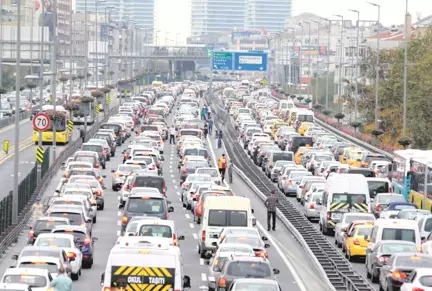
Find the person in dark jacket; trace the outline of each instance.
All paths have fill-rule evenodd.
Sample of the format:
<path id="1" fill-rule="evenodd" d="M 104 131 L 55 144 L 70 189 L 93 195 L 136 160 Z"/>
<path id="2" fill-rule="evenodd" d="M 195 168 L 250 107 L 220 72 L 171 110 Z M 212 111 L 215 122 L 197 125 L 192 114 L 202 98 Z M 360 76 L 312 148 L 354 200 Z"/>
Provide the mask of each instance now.
<path id="1" fill-rule="evenodd" d="M 80 127 L 80 138 L 81 138 L 83 143 L 85 143 L 85 132 L 83 128 L 84 127 Z"/>
<path id="2" fill-rule="evenodd" d="M 222 141 L 223 135 L 221 130 L 219 130 L 217 134 L 217 147 L 218 149 L 222 148 Z"/>
<path id="3" fill-rule="evenodd" d="M 234 165 L 232 161 L 229 161 L 228 168 L 228 180 L 229 184 L 232 184 L 233 180 L 233 177 Z"/>
<path id="4" fill-rule="evenodd" d="M 275 231 L 276 223 L 276 214 L 277 206 L 278 202 L 279 202 L 274 190 L 272 190 L 269 197 L 267 199 L 264 203 L 267 209 L 267 221 L 268 231 L 270 231 L 271 225 L 273 231 Z M 272 225 L 271 224 L 271 219 L 272 221 Z"/>
<path id="5" fill-rule="evenodd" d="M 213 120 L 210 116 L 207 122 L 208 122 L 208 134 L 211 135 L 212 135 L 213 128 L 213 124 L 214 124 Z"/>

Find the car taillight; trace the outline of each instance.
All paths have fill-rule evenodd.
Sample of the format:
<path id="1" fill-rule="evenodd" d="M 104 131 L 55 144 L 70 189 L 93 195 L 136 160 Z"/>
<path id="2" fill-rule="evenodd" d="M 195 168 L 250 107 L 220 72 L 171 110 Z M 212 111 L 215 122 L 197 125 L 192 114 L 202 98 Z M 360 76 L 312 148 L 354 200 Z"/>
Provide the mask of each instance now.
<path id="1" fill-rule="evenodd" d="M 224 277 L 220 277 L 222 278 L 219 278 L 218 283 L 218 287 L 226 287 L 226 283 L 227 283 L 226 279 Z"/>
<path id="2" fill-rule="evenodd" d="M 156 166 L 159 167 L 161 166 L 161 163 L 160 162 L 156 162 Z"/>
<path id="3" fill-rule="evenodd" d="M 327 212 L 326 219 L 329 220 L 331 219 L 331 212 Z"/>
<path id="4" fill-rule="evenodd" d="M 266 154 L 264 153 L 259 154 L 262 156 L 263 156 Z"/>
<path id="5" fill-rule="evenodd" d="M 76 256 L 76 253 L 72 252 L 68 252 L 67 255 L 67 257 L 72 258 L 76 258 L 77 254 Z"/>
<path id="6" fill-rule="evenodd" d="M 122 224 L 125 225 L 126 225 L 128 221 L 128 217 L 127 216 L 123 216 L 122 219 Z"/>
<path id="7" fill-rule="evenodd" d="M 121 177 L 124 175 L 120 173 L 116 173 L 115 176 L 117 177 Z"/>
<path id="8" fill-rule="evenodd" d="M 204 240 L 205 242 L 206 236 L 206 230 L 202 230 L 201 238 L 203 242 Z"/>
<path id="9" fill-rule="evenodd" d="M 377 205 L 376 207 L 376 211 L 379 212 L 383 211 L 382 210 L 382 205 Z"/>
<path id="10" fill-rule="evenodd" d="M 177 246 L 177 241 L 176 234 L 173 234 L 172 239 L 173 237 L 173 245 L 176 246 Z"/>
<path id="11" fill-rule="evenodd" d="M 28 234 L 28 237 L 32 239 L 34 238 L 34 231 L 30 231 Z"/>
<path id="12" fill-rule="evenodd" d="M 426 291 L 424 289 L 416 287 L 412 288 L 412 291 Z"/>
<path id="13" fill-rule="evenodd" d="M 97 163 L 95 166 L 95 168 L 99 168 L 100 165 Z"/>
<path id="14" fill-rule="evenodd" d="M 189 171 L 187 169 L 183 169 L 183 173 L 187 173 Z"/>
<path id="15" fill-rule="evenodd" d="M 263 250 L 259 251 L 256 251 L 255 254 L 256 257 L 267 257 L 267 252 Z"/>
<path id="16" fill-rule="evenodd" d="M 87 237 L 84 241 L 84 245 L 89 245 L 91 242 L 92 241 L 88 238 Z"/>
<path id="17" fill-rule="evenodd" d="M 311 209 L 315 209 L 315 205 L 313 201 L 311 204 L 310 202 L 309 208 Z"/>
<path id="18" fill-rule="evenodd" d="M 378 265 L 383 265 L 384 263 L 388 263 L 389 261 L 390 260 L 386 257 L 383 256 L 379 257 L 378 256 L 377 261 Z"/>
<path id="19" fill-rule="evenodd" d="M 100 190 L 97 190 L 95 194 L 97 194 L 95 195 L 99 197 L 102 196 L 102 194 Z"/>
<path id="20" fill-rule="evenodd" d="M 65 181 L 66 184 L 69 180 L 69 178 L 66 178 Z"/>
<path id="21" fill-rule="evenodd" d="M 407 274 L 400 271 L 394 271 L 393 270 L 392 275 L 393 278 L 398 280 L 407 278 Z"/>

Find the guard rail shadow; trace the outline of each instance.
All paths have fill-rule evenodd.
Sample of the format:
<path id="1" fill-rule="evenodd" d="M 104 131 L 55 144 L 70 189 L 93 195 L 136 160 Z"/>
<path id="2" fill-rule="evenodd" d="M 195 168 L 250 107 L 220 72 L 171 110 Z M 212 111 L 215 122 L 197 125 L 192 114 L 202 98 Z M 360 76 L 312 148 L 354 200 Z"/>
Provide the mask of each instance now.
<path id="1" fill-rule="evenodd" d="M 13 243 L 16 243 L 22 231 L 24 230 L 32 216 L 32 207 L 36 200 L 36 196 L 43 195 L 50 182 L 65 161 L 76 151 L 82 146 L 82 139 L 78 139 L 68 145 L 65 150 L 60 153 L 55 161 L 50 165 L 50 148 L 48 147 L 44 152 L 44 157 L 41 170 L 41 180 L 39 186 L 37 184 L 37 165 L 34 166 L 31 171 L 20 183 L 18 189 L 18 217 L 17 224 L 12 224 L 12 209 L 13 191 L 10 191 L 8 195 L 0 202 L 0 256 L 4 254 Z M 103 119 L 95 123 L 86 134 L 84 140 L 87 141 L 98 131 L 101 124 L 107 121 L 110 116 L 118 112 L 118 105 L 109 110 Z"/>
<path id="2" fill-rule="evenodd" d="M 222 105 L 222 102 L 215 97 L 211 98 L 206 96 L 209 105 L 216 116 L 216 123 L 222 121 L 219 128 L 224 132 L 223 138 L 227 154 L 236 166 L 237 173 L 243 174 L 245 182 L 251 186 L 254 191 L 260 198 L 265 199 L 271 191 L 275 191 L 279 199 L 278 208 L 279 217 L 302 246 L 310 251 L 319 263 L 324 271 L 325 275 L 336 290 L 341 291 L 349 290 L 354 291 L 365 291 L 374 290 L 373 286 L 360 274 L 355 271 L 351 265 L 327 239 L 325 236 L 318 232 L 312 223 L 307 220 L 304 216 L 267 177 L 258 169 L 245 152 L 238 139 L 238 133 L 234 128 L 232 119 Z M 243 173 L 247 173 L 247 179 L 245 174 Z"/>

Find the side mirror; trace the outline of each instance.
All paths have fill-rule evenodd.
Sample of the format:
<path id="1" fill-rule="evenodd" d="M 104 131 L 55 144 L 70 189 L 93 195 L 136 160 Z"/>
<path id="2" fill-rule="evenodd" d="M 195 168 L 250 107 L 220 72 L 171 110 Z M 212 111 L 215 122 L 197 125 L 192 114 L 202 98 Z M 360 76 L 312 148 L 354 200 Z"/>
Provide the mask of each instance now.
<path id="1" fill-rule="evenodd" d="M 265 248 L 269 248 L 271 246 L 269 244 L 265 244 L 264 246 Z"/>
<path id="2" fill-rule="evenodd" d="M 185 236 L 184 235 L 180 235 L 178 238 L 178 240 L 184 240 L 185 238 Z"/>
<path id="3" fill-rule="evenodd" d="M 165 159 L 162 155 L 160 158 L 161 161 L 164 161 Z"/>
<path id="4" fill-rule="evenodd" d="M 213 246 L 217 247 L 218 246 L 217 242 L 213 242 L 212 245 Z"/>
<path id="5" fill-rule="evenodd" d="M 93 237 L 92 240 L 94 242 L 98 241 L 98 238 L 97 237 Z"/>
<path id="6" fill-rule="evenodd" d="M 102 175 L 102 178 L 106 178 L 106 175 Z"/>
<path id="7" fill-rule="evenodd" d="M 90 219 L 86 220 L 87 223 L 91 223 L 92 221 L 92 219 Z"/>
<path id="8" fill-rule="evenodd" d="M 13 260 L 18 260 L 18 255 L 12 255 L 11 258 Z"/>
<path id="9" fill-rule="evenodd" d="M 102 273 L 101 276 L 101 282 L 100 282 L 103 287 L 104 281 L 105 273 Z"/>
<path id="10" fill-rule="evenodd" d="M 370 239 L 368 235 L 364 235 L 364 240 L 369 242 Z"/>
<path id="11" fill-rule="evenodd" d="M 183 279 L 183 288 L 191 288 L 191 281 L 189 276 L 184 276 Z"/>
<path id="12" fill-rule="evenodd" d="M 263 236 L 261 237 L 263 241 L 267 241 L 269 239 L 265 236 Z"/>
<path id="13" fill-rule="evenodd" d="M 205 260 L 204 264 L 205 262 L 205 265 L 210 265 L 210 260 Z"/>
<path id="14" fill-rule="evenodd" d="M 280 273 L 280 270 L 278 269 L 273 269 L 273 273 L 276 275 Z"/>
<path id="15" fill-rule="evenodd" d="M 53 192 L 58 193 L 60 194 L 60 190 L 56 190 Z"/>
<path id="16" fill-rule="evenodd" d="M 118 209 L 123 209 L 124 207 L 124 205 L 123 204 L 119 204 L 118 207 Z"/>
<path id="17" fill-rule="evenodd" d="M 257 225 L 257 221 L 255 217 L 253 217 L 252 220 L 252 225 L 255 226 Z"/>
<path id="18" fill-rule="evenodd" d="M 193 201 L 197 201 L 197 198 L 195 197 L 194 196 Z"/>
<path id="19" fill-rule="evenodd" d="M 174 209 L 171 205 L 168 209 L 168 211 L 169 213 L 174 212 Z"/>
<path id="20" fill-rule="evenodd" d="M 251 213 L 254 214 L 254 209 L 251 209 Z"/>
<path id="21" fill-rule="evenodd" d="M 111 173 L 115 173 L 115 170 L 111 170 Z"/>

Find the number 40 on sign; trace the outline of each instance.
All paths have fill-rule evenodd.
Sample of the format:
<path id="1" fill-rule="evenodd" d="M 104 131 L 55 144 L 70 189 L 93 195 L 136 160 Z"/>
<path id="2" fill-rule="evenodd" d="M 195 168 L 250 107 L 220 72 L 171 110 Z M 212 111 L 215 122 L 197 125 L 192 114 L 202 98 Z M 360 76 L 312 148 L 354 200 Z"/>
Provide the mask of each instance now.
<path id="1" fill-rule="evenodd" d="M 47 130 L 50 126 L 50 119 L 48 115 L 44 113 L 39 113 L 34 117 L 32 121 L 34 130 L 39 131 L 43 131 Z"/>

